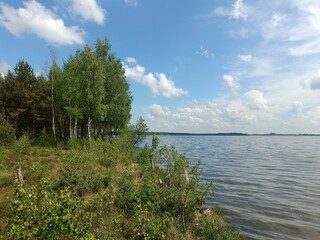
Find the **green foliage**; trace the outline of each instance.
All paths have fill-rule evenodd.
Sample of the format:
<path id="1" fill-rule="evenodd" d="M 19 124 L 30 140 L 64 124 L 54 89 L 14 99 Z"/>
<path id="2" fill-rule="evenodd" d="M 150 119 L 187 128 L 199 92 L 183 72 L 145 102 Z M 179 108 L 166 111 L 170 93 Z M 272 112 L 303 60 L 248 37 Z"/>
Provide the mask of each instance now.
<path id="1" fill-rule="evenodd" d="M 210 216 L 198 212 L 207 197 L 212 194 L 212 183 L 204 183 L 200 181 L 201 172 L 199 168 L 199 163 L 191 166 L 185 155 L 177 152 L 173 146 L 160 146 L 159 138 L 153 136 L 152 145 L 146 145 L 141 149 L 134 149 L 126 136 L 120 135 L 112 143 L 98 139 L 94 141 L 70 139 L 68 143 L 70 149 L 61 149 L 55 159 L 46 158 L 42 156 L 53 156 L 53 148 L 48 148 L 37 146 L 26 152 L 20 162 L 25 179 L 25 186 L 17 184 L 12 202 L 12 209 L 8 208 L 4 215 L 9 218 L 6 228 L 8 236 L 13 239 L 166 239 L 239 239 L 237 235 L 227 230 L 220 222 L 219 217 L 221 213 L 218 208 L 213 208 Z M 14 177 L 9 174 L 6 178 L 4 186 L 8 186 Z M 17 162 L 5 169 L 17 169 Z M 51 181 L 40 179 L 45 176 L 50 176 Z M 0 206 L 6 205 L 1 203 L 1 193 L 0 192 Z"/>
<path id="2" fill-rule="evenodd" d="M 144 209 L 139 209 L 136 213 L 137 227 L 138 235 L 140 239 L 152 240 L 165 239 L 165 235 L 169 226 L 174 223 L 173 218 L 169 215 L 171 214 L 165 214 L 161 217 L 155 215 L 151 212 Z"/>
<path id="3" fill-rule="evenodd" d="M 115 204 L 119 209 L 119 210 L 123 212 L 126 216 L 131 217 L 134 215 L 135 208 L 139 200 L 136 191 L 137 191 L 136 187 L 133 183 L 132 181 L 132 177 L 129 175 L 124 175 L 118 182 L 118 186 L 117 190 L 115 194 Z"/>
<path id="4" fill-rule="evenodd" d="M 69 138 L 67 142 L 67 147 L 72 150 L 84 150 L 88 148 L 89 144 L 89 142 L 85 139 L 81 139 Z"/>
<path id="5" fill-rule="evenodd" d="M 44 76 L 36 77 L 32 68 L 26 61 L 19 61 L 16 65 L 13 72 L 9 71 L 5 78 L 5 80 L 2 84 L 0 91 L 0 109 L 3 109 L 6 117 L 8 117 L 9 121 L 15 129 L 18 137 L 26 134 L 32 137 L 41 131 L 42 128 L 46 127 L 48 121 L 48 117 L 44 115 L 49 112 L 49 108 L 47 96 L 49 95 L 49 89 Z"/>
<path id="6" fill-rule="evenodd" d="M 125 72 L 121 61 L 111 51 L 111 45 L 107 39 L 102 40 L 98 39 L 94 47 L 87 45 L 82 49 L 77 50 L 75 54 L 70 56 L 60 70 L 53 55 L 52 64 L 47 75 L 36 76 L 28 62 L 22 60 L 17 63 L 13 71 L 9 71 L 4 79 L 0 77 L 0 110 L 15 129 L 17 137 L 27 135 L 31 138 L 38 136 L 42 129 L 46 128 L 56 138 L 93 138 L 111 136 L 126 127 L 131 117 L 131 106 L 132 98 L 129 84 L 125 77 Z"/>
<path id="7" fill-rule="evenodd" d="M 13 239 L 67 239 L 84 238 L 89 235 L 90 219 L 88 215 L 84 211 L 83 201 L 75 197 L 70 190 L 66 189 L 56 192 L 52 191 L 50 181 L 44 180 L 37 186 L 33 186 L 28 188 L 18 184 L 14 191 L 15 199 L 12 203 L 12 209 L 13 213 L 8 222 L 8 235 Z"/>
<path id="8" fill-rule="evenodd" d="M 136 123 L 133 127 L 133 134 L 131 142 L 131 146 L 134 147 L 136 147 L 140 145 L 145 139 L 147 135 L 148 131 L 149 130 L 147 125 L 145 121 L 142 117 L 139 117 L 139 118 Z"/>
<path id="9" fill-rule="evenodd" d="M 147 146 L 144 147 L 138 159 L 143 163 L 146 164 L 147 170 L 145 171 L 150 171 L 150 167 L 155 169 L 155 165 L 162 166 L 164 169 L 158 176 L 160 183 L 161 181 L 160 188 L 154 185 L 154 189 L 158 189 L 158 194 L 152 193 L 152 195 L 159 197 L 158 201 L 160 208 L 160 212 L 169 212 L 177 221 L 177 225 L 184 231 L 194 219 L 194 213 L 204 202 L 207 197 L 213 194 L 212 190 L 213 182 L 201 184 L 200 180 L 201 172 L 199 168 L 200 162 L 194 166 L 190 166 L 189 163 L 184 154 L 178 153 L 173 146 L 169 147 L 165 146 L 159 147 L 159 140 L 155 135 L 153 138 L 151 147 Z M 146 186 L 144 189 L 148 189 Z"/>
<path id="10" fill-rule="evenodd" d="M 54 147 L 56 144 L 56 142 L 53 136 L 48 134 L 45 128 L 40 132 L 39 136 L 35 139 L 34 143 L 39 146 L 46 147 Z"/>
<path id="11" fill-rule="evenodd" d="M 157 160 L 159 156 L 160 151 L 158 149 L 160 141 L 158 137 L 155 135 L 153 135 L 152 138 L 152 142 L 151 147 L 147 145 L 143 145 L 145 146 L 141 148 L 137 157 L 138 162 L 143 165 L 148 166 L 152 166 L 154 169 L 154 165 Z"/>
<path id="12" fill-rule="evenodd" d="M 201 239 L 208 240 L 238 240 L 242 239 L 239 234 L 232 231 L 231 231 L 225 227 L 219 227 L 215 224 L 213 222 L 203 221 L 197 226 L 196 233 L 199 236 L 201 236 Z"/>
<path id="13" fill-rule="evenodd" d="M 14 142 L 15 138 L 15 131 L 14 129 L 1 113 L 0 114 L 0 146 L 5 146 L 10 145 Z"/>
<path id="14" fill-rule="evenodd" d="M 69 131 L 71 137 L 77 137 L 77 128 L 86 124 L 85 132 L 90 140 L 92 129 L 96 129 L 97 136 L 102 136 L 106 133 L 111 136 L 113 132 L 117 132 L 126 126 L 131 116 L 130 114 L 132 98 L 129 89 L 129 85 L 125 78 L 123 67 L 121 61 L 116 58 L 114 54 L 110 52 L 111 46 L 107 40 L 100 40 L 98 39 L 94 49 L 87 45 L 82 49 L 77 51 L 75 55 L 70 57 L 63 67 L 62 76 L 65 83 L 65 87 L 62 96 L 64 103 L 64 109 L 69 119 L 70 128 Z M 82 133 L 85 131 L 82 128 Z"/>
<path id="15" fill-rule="evenodd" d="M 98 193 L 100 190 L 109 186 L 111 180 L 109 176 L 93 175 L 95 176 L 82 175 L 72 171 L 65 170 L 61 172 L 60 179 L 59 179 L 56 184 L 55 188 L 61 189 L 62 188 L 69 187 L 73 190 L 79 195 L 77 196 L 83 196 L 88 193 Z"/>
<path id="16" fill-rule="evenodd" d="M 19 139 L 15 141 L 12 147 L 13 151 L 17 153 L 23 154 L 27 154 L 29 152 L 31 145 L 31 143 L 28 136 L 24 135 L 19 138 Z"/>

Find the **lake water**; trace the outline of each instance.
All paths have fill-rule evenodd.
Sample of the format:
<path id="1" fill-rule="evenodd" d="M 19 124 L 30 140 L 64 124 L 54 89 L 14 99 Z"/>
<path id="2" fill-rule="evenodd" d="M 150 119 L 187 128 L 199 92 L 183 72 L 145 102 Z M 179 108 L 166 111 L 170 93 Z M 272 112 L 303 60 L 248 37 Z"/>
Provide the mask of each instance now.
<path id="1" fill-rule="evenodd" d="M 224 210 L 228 225 L 239 231 L 244 236 L 254 239 L 269 239 L 320 240 L 320 137 L 296 136 L 160 136 L 161 144 L 175 145 L 176 149 L 186 153 L 187 158 L 194 164 L 198 159 L 202 159 L 203 179 L 214 179 L 216 187 L 214 198 L 208 200 L 207 205 L 217 204 Z"/>

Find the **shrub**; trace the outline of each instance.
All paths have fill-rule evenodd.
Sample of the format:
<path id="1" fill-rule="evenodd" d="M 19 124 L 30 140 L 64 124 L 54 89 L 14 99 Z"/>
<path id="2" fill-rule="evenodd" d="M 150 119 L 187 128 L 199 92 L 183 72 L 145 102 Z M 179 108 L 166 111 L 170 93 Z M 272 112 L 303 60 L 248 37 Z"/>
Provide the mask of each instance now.
<path id="1" fill-rule="evenodd" d="M 8 121 L 7 122 L 5 118 L 0 112 L 0 145 L 5 146 L 10 145 L 14 142 L 15 138 L 15 129 L 10 125 Z"/>
<path id="2" fill-rule="evenodd" d="M 66 189 L 55 192 L 52 190 L 50 181 L 42 180 L 38 186 L 34 186 L 27 188 L 19 184 L 15 189 L 14 194 L 16 199 L 12 203 L 12 209 L 13 213 L 11 219 L 9 217 L 7 229 L 9 237 L 13 239 L 72 239 L 89 236 L 90 220 L 89 216 L 84 212 L 84 206 L 82 200 L 74 196 L 70 190 Z"/>
<path id="3" fill-rule="evenodd" d="M 45 128 L 40 132 L 40 134 L 36 140 L 35 139 L 35 144 L 40 146 L 47 147 L 54 147 L 56 144 L 56 142 L 53 136 L 48 134 Z"/>
<path id="4" fill-rule="evenodd" d="M 119 209 L 119 210 L 123 212 L 126 216 L 131 217 L 134 215 L 135 209 L 138 203 L 138 200 L 136 192 L 137 191 L 136 187 L 132 182 L 132 177 L 129 175 L 124 175 L 118 182 L 118 188 L 115 194 L 115 204 Z"/>
<path id="5" fill-rule="evenodd" d="M 28 136 L 24 135 L 23 136 L 19 138 L 19 139 L 15 141 L 12 147 L 15 152 L 18 153 L 22 154 L 26 154 L 28 153 L 31 146 L 30 140 L 29 140 Z"/>
<path id="6" fill-rule="evenodd" d="M 69 187 L 75 191 L 78 195 L 78 196 L 82 196 L 87 193 L 96 193 L 100 191 L 102 189 L 108 187 L 112 179 L 108 176 L 94 175 L 92 176 L 84 175 L 77 173 L 72 172 L 72 171 L 65 170 L 61 172 L 60 178 L 55 185 L 56 190 L 57 189 L 61 189 L 67 187 Z"/>
<path id="7" fill-rule="evenodd" d="M 157 191 L 152 193 L 153 197 L 158 195 L 158 200 L 154 200 L 160 208 L 160 213 L 169 213 L 176 219 L 175 223 L 181 230 L 185 231 L 190 223 L 194 220 L 195 211 L 201 207 L 207 197 L 213 194 L 212 190 L 213 186 L 213 182 L 209 182 L 204 184 L 200 182 L 201 171 L 199 168 L 200 162 L 191 167 L 184 154 L 179 154 L 173 146 L 169 147 L 165 146 L 159 148 L 159 139 L 155 136 L 153 137 L 151 147 L 145 146 L 138 157 L 138 160 L 146 166 L 145 175 L 150 175 L 151 169 L 159 176 L 153 182 L 161 181 L 160 186 L 154 185 L 153 189 L 157 189 Z M 146 191 L 150 191 L 150 187 L 144 186 L 144 194 L 148 194 Z M 157 167 L 161 167 L 161 170 L 156 173 Z M 145 197 L 151 199 L 150 194 Z"/>
<path id="8" fill-rule="evenodd" d="M 165 215 L 161 217 L 157 217 L 159 216 L 153 214 L 145 209 L 140 209 L 136 212 L 135 219 L 136 219 L 138 235 L 140 239 L 153 240 L 163 239 L 165 238 L 165 234 L 168 228 L 173 222 L 173 218 L 168 214 L 163 214 Z"/>
<path id="9" fill-rule="evenodd" d="M 139 118 L 134 126 L 132 126 L 133 132 L 131 141 L 131 145 L 132 147 L 136 147 L 140 145 L 145 139 L 147 135 L 148 130 L 149 130 L 147 125 L 145 121 L 142 117 L 139 117 Z"/>

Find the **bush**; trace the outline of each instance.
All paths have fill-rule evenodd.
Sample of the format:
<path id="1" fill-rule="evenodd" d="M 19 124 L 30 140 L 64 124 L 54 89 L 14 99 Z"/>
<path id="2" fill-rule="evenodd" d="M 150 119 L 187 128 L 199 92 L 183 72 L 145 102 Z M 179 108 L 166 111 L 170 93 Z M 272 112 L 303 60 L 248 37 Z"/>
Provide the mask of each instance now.
<path id="1" fill-rule="evenodd" d="M 212 195 L 213 182 L 209 182 L 204 184 L 200 182 L 201 171 L 199 168 L 200 162 L 191 167 L 184 154 L 179 154 L 173 146 L 169 147 L 165 146 L 159 148 L 159 139 L 155 136 L 153 137 L 151 147 L 145 146 L 138 157 L 138 161 L 146 165 L 145 175 L 149 176 L 152 168 L 157 177 L 153 180 L 154 184 L 152 188 L 144 186 L 143 191 L 147 199 L 152 199 L 151 195 L 159 198 L 152 201 L 157 203 L 160 208 L 160 213 L 169 213 L 176 219 L 175 223 L 181 230 L 185 231 L 190 223 L 194 220 L 196 210 L 200 208 L 208 196 Z M 162 169 L 157 172 L 157 168 L 161 167 Z M 152 192 L 155 188 L 157 192 Z M 139 196 L 144 196 L 141 192 Z M 156 185 L 157 181 L 161 184 Z M 144 183 L 147 183 L 146 178 Z"/>
<path id="2" fill-rule="evenodd" d="M 31 145 L 30 141 L 28 137 L 29 136 L 24 135 L 14 142 L 13 147 L 12 145 L 13 151 L 15 151 L 17 153 L 23 154 L 27 154 L 29 152 Z"/>
<path id="3" fill-rule="evenodd" d="M 75 197 L 70 190 L 66 189 L 56 192 L 52 190 L 50 181 L 42 180 L 38 186 L 34 186 L 27 188 L 19 184 L 15 189 L 14 193 L 16 200 L 12 202 L 12 207 L 13 213 L 11 219 L 9 217 L 7 229 L 9 237 L 13 239 L 72 239 L 89 236 L 90 220 L 89 216 L 85 212 L 83 202 L 81 199 Z"/>
<path id="4" fill-rule="evenodd" d="M 0 146 L 5 146 L 13 144 L 13 143 L 15 139 L 15 130 L 4 117 L 1 113 L 0 116 Z"/>
<path id="5" fill-rule="evenodd" d="M 56 144 L 56 142 L 53 136 L 48 134 L 45 128 L 40 132 L 40 134 L 36 140 L 35 139 L 35 144 L 39 146 L 46 147 L 54 147 Z"/>
<path id="6" fill-rule="evenodd" d="M 137 193 L 136 195 L 137 189 L 135 185 L 134 185 L 132 181 L 132 177 L 129 175 L 124 175 L 118 182 L 118 188 L 115 194 L 115 204 L 121 212 L 123 212 L 126 216 L 131 217 L 134 215 L 135 209 L 139 201 L 138 198 Z"/>
<path id="7" fill-rule="evenodd" d="M 100 191 L 101 189 L 106 188 L 110 185 L 111 179 L 109 176 L 104 176 L 96 175 L 92 176 L 77 174 L 79 173 L 74 173 L 70 171 L 64 170 L 61 174 L 59 179 L 55 185 L 55 188 L 59 189 L 67 187 L 69 187 L 75 191 L 78 195 L 79 196 L 83 196 L 84 194 L 91 193 L 96 193 Z"/>

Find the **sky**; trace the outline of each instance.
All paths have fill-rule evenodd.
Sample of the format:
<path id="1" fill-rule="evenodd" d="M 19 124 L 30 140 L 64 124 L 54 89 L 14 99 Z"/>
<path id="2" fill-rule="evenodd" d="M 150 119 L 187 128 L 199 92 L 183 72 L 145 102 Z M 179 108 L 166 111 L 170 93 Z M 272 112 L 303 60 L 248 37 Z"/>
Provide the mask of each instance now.
<path id="1" fill-rule="evenodd" d="M 256 133 L 320 133 L 320 0 L 140 0 L 54 0 L 40 1 L 32 0 L 18 1 L 0 0 L 0 71 L 3 76 L 22 59 L 29 63 L 37 74 L 47 73 L 51 62 L 50 51 L 54 50 L 59 65 L 63 67 L 63 62 L 79 48 L 83 48 L 85 44 L 93 45 L 97 38 L 108 38 L 117 57 L 121 59 L 134 99 L 132 105 L 132 124 L 140 115 L 145 119 L 151 131 L 203 133 L 233 132 Z"/>

